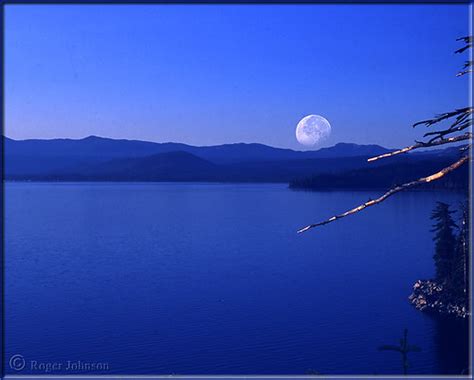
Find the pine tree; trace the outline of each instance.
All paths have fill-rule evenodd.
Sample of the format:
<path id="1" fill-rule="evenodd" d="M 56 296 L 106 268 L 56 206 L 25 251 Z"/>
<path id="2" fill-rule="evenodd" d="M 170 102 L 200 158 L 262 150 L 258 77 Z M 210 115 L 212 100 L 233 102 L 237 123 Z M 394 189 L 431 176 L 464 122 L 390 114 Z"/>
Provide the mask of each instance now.
<path id="1" fill-rule="evenodd" d="M 469 282 L 470 276 L 469 270 L 470 266 L 469 235 L 469 206 L 467 202 L 461 205 L 461 217 L 455 255 L 454 270 L 453 287 L 455 291 L 455 296 L 457 301 L 467 306 L 468 305 L 470 284 Z"/>
<path id="2" fill-rule="evenodd" d="M 436 273 L 436 281 L 448 287 L 451 287 L 453 283 L 454 264 L 456 240 L 453 229 L 457 227 L 451 216 L 454 212 L 450 210 L 450 206 L 447 204 L 442 202 L 438 202 L 436 207 L 432 214 L 431 218 L 436 222 L 433 226 L 433 231 L 435 235 L 433 239 L 435 242 L 435 252 L 434 257 Z"/>

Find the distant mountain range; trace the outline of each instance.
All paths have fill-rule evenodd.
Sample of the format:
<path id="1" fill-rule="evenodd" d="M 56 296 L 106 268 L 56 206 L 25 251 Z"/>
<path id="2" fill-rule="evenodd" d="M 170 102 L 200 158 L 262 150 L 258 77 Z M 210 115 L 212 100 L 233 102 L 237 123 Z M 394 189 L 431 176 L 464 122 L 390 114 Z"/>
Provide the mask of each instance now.
<path id="1" fill-rule="evenodd" d="M 316 175 L 335 175 L 351 170 L 379 167 L 388 163 L 384 160 L 369 164 L 367 158 L 388 152 L 392 150 L 376 145 L 362 145 L 342 143 L 315 151 L 299 151 L 271 147 L 261 144 L 246 144 L 242 143 L 200 147 L 177 143 L 159 143 L 131 140 L 118 140 L 92 136 L 82 139 L 22 140 L 4 139 L 5 180 L 57 181 L 182 181 L 289 182 Z M 432 153 L 409 154 L 391 159 L 390 164 L 402 163 L 407 164 L 415 162 L 420 166 L 431 166 L 444 161 L 457 153 L 457 149 L 439 150 Z"/>

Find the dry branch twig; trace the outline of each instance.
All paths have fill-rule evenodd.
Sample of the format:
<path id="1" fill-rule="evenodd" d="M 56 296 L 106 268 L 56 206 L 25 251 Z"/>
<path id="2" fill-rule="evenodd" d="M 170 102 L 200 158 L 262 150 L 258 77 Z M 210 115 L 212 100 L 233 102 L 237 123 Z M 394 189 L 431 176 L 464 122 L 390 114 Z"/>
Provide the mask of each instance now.
<path id="1" fill-rule="evenodd" d="M 456 74 L 457 77 L 465 75 L 473 72 L 473 70 L 463 70 L 465 71 L 461 71 Z"/>
<path id="2" fill-rule="evenodd" d="M 321 222 L 309 225 L 297 231 L 297 233 L 302 233 L 307 231 L 310 229 L 327 224 L 358 212 L 366 208 L 382 202 L 391 196 L 397 193 L 424 183 L 428 183 L 439 179 L 443 177 L 447 174 L 455 170 L 468 161 L 469 157 L 468 154 L 449 166 L 429 176 L 425 177 L 394 187 L 378 198 L 374 200 L 370 200 L 352 209 Z"/>
<path id="3" fill-rule="evenodd" d="M 463 47 L 455 51 L 455 54 L 459 54 L 472 47 L 473 40 L 473 36 L 464 36 L 466 37 L 462 37 L 455 40 L 458 41 L 463 41 L 466 45 Z"/>
<path id="4" fill-rule="evenodd" d="M 413 124 L 413 128 L 419 125 L 424 125 L 427 127 L 429 127 L 440 122 L 453 117 L 462 118 L 466 116 L 466 115 L 469 116 L 473 111 L 472 107 L 466 107 L 458 109 L 457 109 L 453 111 L 443 113 L 438 115 L 433 118 L 425 120 L 420 121 Z"/>
<path id="5" fill-rule="evenodd" d="M 462 135 L 448 138 L 437 141 L 434 141 L 430 143 L 419 142 L 413 145 L 403 148 L 399 150 L 387 153 L 374 157 L 368 159 L 368 162 L 372 162 L 380 159 L 408 152 L 416 149 L 437 146 L 456 142 L 466 140 L 472 139 L 472 134 L 469 132 Z"/>

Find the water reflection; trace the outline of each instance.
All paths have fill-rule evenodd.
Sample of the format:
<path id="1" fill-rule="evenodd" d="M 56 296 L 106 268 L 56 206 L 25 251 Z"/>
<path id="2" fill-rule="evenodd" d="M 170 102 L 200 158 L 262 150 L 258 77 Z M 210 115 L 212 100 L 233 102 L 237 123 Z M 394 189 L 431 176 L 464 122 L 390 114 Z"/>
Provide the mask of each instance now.
<path id="1" fill-rule="evenodd" d="M 435 326 L 434 335 L 434 344 L 437 361 L 439 368 L 437 373 L 445 374 L 468 375 L 471 371 L 469 367 L 469 320 L 464 320 L 436 316 Z"/>

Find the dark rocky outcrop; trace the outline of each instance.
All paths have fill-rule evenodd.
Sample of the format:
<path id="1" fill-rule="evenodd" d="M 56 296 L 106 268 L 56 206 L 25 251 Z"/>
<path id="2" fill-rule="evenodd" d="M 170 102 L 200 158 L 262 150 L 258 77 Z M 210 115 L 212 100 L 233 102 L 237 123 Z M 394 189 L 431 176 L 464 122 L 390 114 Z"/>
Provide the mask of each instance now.
<path id="1" fill-rule="evenodd" d="M 470 315 L 467 305 L 461 302 L 459 303 L 454 303 L 444 300 L 446 299 L 445 292 L 443 285 L 439 284 L 432 280 L 417 280 L 413 287 L 413 292 L 409 297 L 411 304 L 421 311 L 460 318 L 468 318 Z"/>

